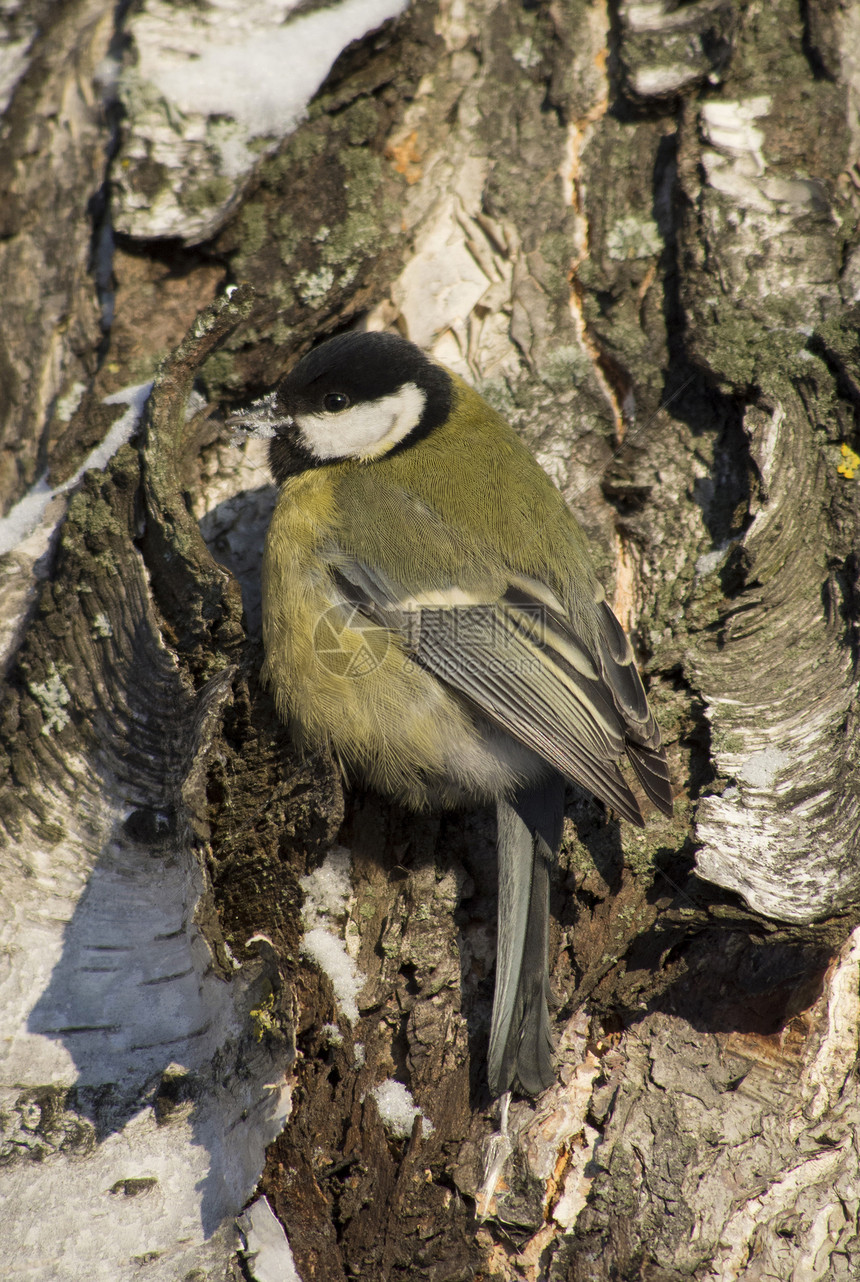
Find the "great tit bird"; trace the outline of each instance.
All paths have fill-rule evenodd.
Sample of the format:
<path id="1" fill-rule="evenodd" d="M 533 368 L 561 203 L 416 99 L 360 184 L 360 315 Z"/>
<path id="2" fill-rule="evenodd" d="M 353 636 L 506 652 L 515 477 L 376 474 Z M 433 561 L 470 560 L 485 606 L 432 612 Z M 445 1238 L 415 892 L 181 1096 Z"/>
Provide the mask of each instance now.
<path id="1" fill-rule="evenodd" d="M 330 748 L 346 774 L 414 808 L 495 802 L 498 822 L 498 948 L 488 1063 L 489 1087 L 494 1096 L 514 1088 L 536 1095 L 555 1079 L 548 1001 L 549 875 L 562 835 L 565 780 L 575 780 L 633 824 L 644 824 L 639 805 L 618 765 L 625 756 L 647 797 L 667 815 L 673 810 L 665 752 L 626 638 L 597 581 L 583 532 L 557 490 L 509 425 L 468 384 L 407 341 L 390 333 L 348 333 L 328 340 L 301 359 L 268 397 L 237 419 L 270 435 L 270 464 L 280 491 L 266 540 L 263 563 L 264 679 L 302 746 Z"/>

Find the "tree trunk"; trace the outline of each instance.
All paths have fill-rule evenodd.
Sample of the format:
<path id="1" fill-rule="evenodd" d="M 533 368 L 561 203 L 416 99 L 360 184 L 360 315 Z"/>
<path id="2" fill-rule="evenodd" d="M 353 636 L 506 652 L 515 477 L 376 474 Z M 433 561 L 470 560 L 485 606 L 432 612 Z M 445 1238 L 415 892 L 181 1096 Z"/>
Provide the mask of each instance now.
<path id="1" fill-rule="evenodd" d="M 860 17 L 841 0 L 713 0 L 515 5 L 484 0 L 346 1 L 332 10 L 287 5 L 43 2 L 8 14 L 0 280 L 5 303 L 0 336 L 1 635 L 6 686 L 0 710 L 4 1047 L 0 1136 L 8 1277 L 88 1279 L 503 1279 L 793 1282 L 860 1277 L 860 1093 L 854 1071 L 860 1025 L 858 697 L 860 405 Z M 274 495 L 261 443 L 229 444 L 221 413 L 267 389 L 314 338 L 356 322 L 397 328 L 476 384 L 520 431 L 587 529 L 611 600 L 632 637 L 669 753 L 678 804 L 639 833 L 572 788 L 551 907 L 558 1083 L 536 1101 L 514 1101 L 503 1140 L 484 1073 L 495 947 L 494 829 L 488 813 L 415 816 L 343 784 L 330 760 L 297 756 L 260 680 L 259 559 Z"/>

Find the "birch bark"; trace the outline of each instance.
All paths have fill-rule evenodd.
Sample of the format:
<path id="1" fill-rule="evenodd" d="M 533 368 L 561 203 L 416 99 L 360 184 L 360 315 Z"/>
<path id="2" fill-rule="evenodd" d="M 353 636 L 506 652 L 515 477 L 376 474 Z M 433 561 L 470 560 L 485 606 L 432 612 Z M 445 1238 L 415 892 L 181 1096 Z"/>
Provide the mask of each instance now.
<path id="1" fill-rule="evenodd" d="M 860 1274 L 858 1115 L 858 533 L 860 25 L 855 7 L 834 0 L 512 3 L 472 0 L 289 11 L 289 5 L 45 4 L 8 9 L 4 72 L 0 454 L 3 696 L 0 706 L 3 1050 L 0 1181 L 14 1278 L 364 1278 L 808 1282 Z M 610 597 L 633 638 L 671 757 L 677 814 L 633 832 L 574 789 L 552 901 L 559 1085 L 510 1109 L 510 1152 L 488 1183 L 489 1146 L 497 1125 L 484 1074 L 494 955 L 493 830 L 488 814 L 415 817 L 343 786 L 330 761 L 298 759 L 259 682 L 259 556 L 273 494 L 259 442 L 230 446 L 221 413 L 267 388 L 314 337 L 356 321 L 398 328 L 477 384 L 520 430 L 589 531 Z M 314 95 L 304 115 L 284 93 L 302 73 Z"/>

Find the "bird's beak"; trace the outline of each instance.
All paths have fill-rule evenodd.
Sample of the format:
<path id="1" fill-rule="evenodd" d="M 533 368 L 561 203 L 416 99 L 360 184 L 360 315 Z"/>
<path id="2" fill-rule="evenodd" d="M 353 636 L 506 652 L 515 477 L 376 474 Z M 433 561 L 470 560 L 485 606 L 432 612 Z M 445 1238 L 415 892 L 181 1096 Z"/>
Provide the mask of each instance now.
<path id="1" fill-rule="evenodd" d="M 295 425 L 292 417 L 279 412 L 277 404 L 277 392 L 272 392 L 254 402 L 246 409 L 229 415 L 225 425 L 232 430 L 247 436 L 263 439 L 268 439 Z"/>

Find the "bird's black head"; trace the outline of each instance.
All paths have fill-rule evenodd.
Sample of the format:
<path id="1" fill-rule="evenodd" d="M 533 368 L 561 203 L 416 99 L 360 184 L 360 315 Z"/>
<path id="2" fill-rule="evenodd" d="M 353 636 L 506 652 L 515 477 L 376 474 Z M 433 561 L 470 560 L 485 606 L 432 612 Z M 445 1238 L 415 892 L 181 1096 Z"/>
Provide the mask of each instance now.
<path id="1" fill-rule="evenodd" d="M 257 420 L 271 434 L 270 462 L 277 483 L 305 469 L 349 458 L 369 461 L 389 454 L 433 430 L 448 418 L 452 397 L 451 375 L 412 343 L 391 333 L 350 333 L 334 337 L 311 351 L 282 379 L 275 392 L 260 403 L 263 413 Z"/>

